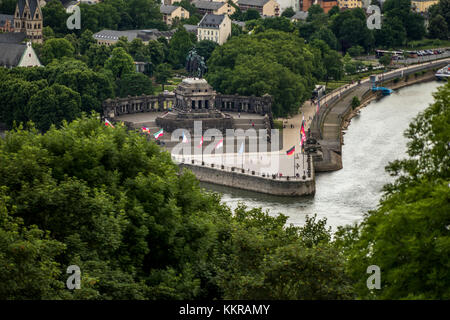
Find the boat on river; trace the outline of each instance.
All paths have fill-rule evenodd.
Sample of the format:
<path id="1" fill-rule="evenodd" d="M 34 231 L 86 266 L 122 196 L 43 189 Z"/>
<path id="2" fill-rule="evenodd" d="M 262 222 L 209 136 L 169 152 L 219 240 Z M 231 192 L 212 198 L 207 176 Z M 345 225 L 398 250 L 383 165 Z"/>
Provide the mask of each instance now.
<path id="1" fill-rule="evenodd" d="M 447 66 L 443 68 L 438 70 L 435 75 L 438 81 L 439 80 L 446 80 L 450 78 L 450 65 L 447 65 Z"/>

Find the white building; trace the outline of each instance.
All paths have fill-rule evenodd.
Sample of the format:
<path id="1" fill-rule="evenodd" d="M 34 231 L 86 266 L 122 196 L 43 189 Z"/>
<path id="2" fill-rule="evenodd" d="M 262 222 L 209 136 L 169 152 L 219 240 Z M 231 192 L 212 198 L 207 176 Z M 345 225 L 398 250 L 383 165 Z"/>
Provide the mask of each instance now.
<path id="1" fill-rule="evenodd" d="M 226 42 L 228 38 L 231 34 L 231 21 L 227 14 L 218 15 L 206 13 L 203 17 L 201 21 L 199 22 L 197 30 L 197 37 L 199 41 L 204 40 L 210 40 L 215 42 L 221 45 Z"/>
<path id="2" fill-rule="evenodd" d="M 26 44 L 20 43 L 0 43 L 0 66 L 8 68 L 19 67 L 27 67 L 42 66 L 33 48 L 31 42 L 27 42 Z"/>

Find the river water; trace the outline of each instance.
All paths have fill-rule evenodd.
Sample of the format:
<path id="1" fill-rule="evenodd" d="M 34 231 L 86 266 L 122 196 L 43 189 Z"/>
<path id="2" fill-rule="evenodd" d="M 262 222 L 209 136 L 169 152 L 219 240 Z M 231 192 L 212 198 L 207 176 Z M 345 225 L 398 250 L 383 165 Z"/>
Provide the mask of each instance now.
<path id="1" fill-rule="evenodd" d="M 343 169 L 333 172 L 316 174 L 316 193 L 314 197 L 305 197 L 301 198 L 272 196 L 205 183 L 200 183 L 206 190 L 218 192 L 223 194 L 222 201 L 234 209 L 240 201 L 249 207 L 261 207 L 272 215 L 283 213 L 289 217 L 288 222 L 298 226 L 304 223 L 306 215 L 317 214 L 317 218 L 327 218 L 327 222 L 335 232 L 336 227 L 361 221 L 365 212 L 376 209 L 382 194 L 382 186 L 393 180 L 385 171 L 385 167 L 390 161 L 406 157 L 406 147 L 407 139 L 402 135 L 417 114 L 429 106 L 433 101 L 432 95 L 442 83 L 434 81 L 404 88 L 397 91 L 392 95 L 371 103 L 366 107 L 362 109 L 360 115 L 353 118 L 349 127 L 344 136 L 343 155 Z"/>

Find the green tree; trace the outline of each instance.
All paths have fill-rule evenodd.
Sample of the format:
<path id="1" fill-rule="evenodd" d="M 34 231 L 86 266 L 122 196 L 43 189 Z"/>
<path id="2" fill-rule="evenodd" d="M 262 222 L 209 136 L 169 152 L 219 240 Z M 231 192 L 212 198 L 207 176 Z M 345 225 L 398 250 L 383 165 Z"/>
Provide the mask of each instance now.
<path id="1" fill-rule="evenodd" d="M 317 39 L 325 41 L 330 48 L 334 50 L 336 50 L 338 46 L 338 44 L 337 39 L 333 33 L 330 29 L 326 27 L 323 27 L 311 35 L 310 41 L 312 41 L 315 39 Z"/>
<path id="2" fill-rule="evenodd" d="M 79 54 L 80 52 L 79 43 L 80 45 L 79 40 L 76 35 L 77 34 L 71 33 L 69 33 L 64 36 L 64 39 L 68 40 L 72 45 L 74 49 L 74 56 L 80 55 Z"/>
<path id="3" fill-rule="evenodd" d="M 167 59 L 170 64 L 175 68 L 181 68 L 184 66 L 187 54 L 194 44 L 189 34 L 184 27 L 179 27 L 170 40 L 169 45 L 169 53 Z"/>
<path id="4" fill-rule="evenodd" d="M 66 13 L 65 9 L 61 2 L 56 0 L 53 0 L 49 2 L 42 8 L 43 24 L 44 27 L 48 26 L 57 34 L 62 35 L 66 34 L 69 30 L 67 29 L 66 22 L 70 14 Z"/>
<path id="5" fill-rule="evenodd" d="M 45 41 L 47 40 L 55 37 L 55 34 L 51 27 L 47 26 L 43 28 L 43 40 Z"/>
<path id="6" fill-rule="evenodd" d="M 95 72 L 90 69 L 83 62 L 72 59 L 67 59 L 63 61 L 50 64 L 46 68 L 46 73 L 47 79 L 50 85 L 56 83 L 66 86 L 79 93 L 81 97 L 82 107 L 82 111 L 89 112 L 93 110 L 100 112 L 102 102 L 108 98 L 114 97 L 113 82 L 113 76 L 102 72 Z"/>
<path id="7" fill-rule="evenodd" d="M 388 48 L 392 48 L 398 46 L 400 46 L 404 44 L 406 40 L 406 31 L 401 21 L 398 17 L 387 17 L 383 23 L 380 30 L 377 30 L 376 33 L 377 43 L 381 44 Z"/>
<path id="8" fill-rule="evenodd" d="M 79 44 L 80 48 L 80 52 L 81 54 L 85 54 L 90 47 L 91 45 L 95 45 L 96 43 L 95 39 L 93 38 L 93 34 L 89 29 L 85 29 L 82 33 L 80 37 Z"/>
<path id="9" fill-rule="evenodd" d="M 66 86 L 55 84 L 35 93 L 30 99 L 27 105 L 28 117 L 35 123 L 37 128 L 44 131 L 49 129 L 52 124 L 59 126 L 63 120 L 71 121 L 80 115 L 81 111 L 81 99 L 79 94 Z"/>
<path id="10" fill-rule="evenodd" d="M 2 12 L 4 14 L 14 15 L 17 2 L 14 0 L 4 0 L 0 1 L 0 12 Z"/>
<path id="11" fill-rule="evenodd" d="M 141 94 L 149 95 L 153 94 L 154 90 L 152 85 L 152 81 L 145 75 L 141 73 L 133 73 L 125 74 L 118 82 L 118 87 L 117 85 L 118 90 L 117 94 L 119 97 L 136 96 L 143 95 Z"/>
<path id="12" fill-rule="evenodd" d="M 62 266 L 57 261 L 57 256 L 61 254 L 66 247 L 63 243 L 52 239 L 46 233 L 35 226 L 25 227 L 22 219 L 14 215 L 14 208 L 11 204 L 11 199 L 7 195 L 7 187 L 0 187 L 0 263 L 2 266 L 2 272 L 0 275 L 0 280 L 3 284 L 0 288 L 0 299 L 5 300 L 53 299 L 67 298 L 67 294 L 62 282 L 59 278 L 62 273 Z M 31 280 L 25 282 L 24 275 Z"/>
<path id="13" fill-rule="evenodd" d="M 73 57 L 75 50 L 71 42 L 64 38 L 53 38 L 46 41 L 43 45 L 41 50 L 40 59 L 43 64 L 49 64 L 54 59 L 60 59 L 63 57 Z"/>
<path id="14" fill-rule="evenodd" d="M 385 68 L 391 64 L 392 56 L 388 54 L 386 54 L 379 58 L 379 63 L 383 65 Z"/>
<path id="15" fill-rule="evenodd" d="M 260 19 L 261 17 L 259 13 L 256 9 L 249 9 L 243 13 L 243 19 L 244 21 L 255 20 Z"/>
<path id="16" fill-rule="evenodd" d="M 31 82 L 21 79 L 19 79 L 9 76 L 0 82 L 0 122 L 5 123 L 8 127 L 12 126 L 14 121 L 18 122 L 25 122 L 29 120 L 26 107 L 29 100 L 40 88 L 41 83 L 37 82 Z"/>
<path id="17" fill-rule="evenodd" d="M 356 8 L 351 10 L 346 10 L 334 15 L 331 21 L 331 29 L 338 40 L 339 46 L 344 52 L 355 45 L 359 45 L 367 51 L 373 46 L 374 42 L 373 34 L 367 27 L 365 12 L 360 8 Z"/>
<path id="18" fill-rule="evenodd" d="M 110 69 L 116 79 L 119 79 L 126 74 L 133 73 L 134 71 L 134 62 L 131 56 L 121 47 L 116 47 L 118 48 L 114 48 L 111 54 L 111 57 L 106 60 L 105 64 L 105 68 Z"/>
<path id="19" fill-rule="evenodd" d="M 328 51 L 330 52 L 325 53 L 323 58 L 323 62 L 326 72 L 325 78 L 326 80 L 326 85 L 328 85 L 328 82 L 331 77 L 334 80 L 339 80 L 344 76 L 342 59 L 339 53 L 333 50 Z"/>
<path id="20" fill-rule="evenodd" d="M 107 46 L 103 45 L 91 44 L 88 49 L 85 53 L 85 57 L 86 56 L 88 61 L 87 63 L 92 69 L 97 70 L 104 67 L 106 61 L 110 58 L 111 52 L 111 48 Z"/>
<path id="21" fill-rule="evenodd" d="M 358 97 L 356 96 L 355 95 L 352 99 L 351 104 L 351 106 L 353 110 L 357 108 L 361 103 Z"/>
<path id="22" fill-rule="evenodd" d="M 348 54 L 349 52 L 350 56 L 355 57 L 361 56 L 364 50 L 361 46 L 357 45 L 348 49 Z"/>
<path id="23" fill-rule="evenodd" d="M 292 7 L 289 7 L 287 8 L 283 11 L 281 15 L 282 17 L 291 18 L 295 13 L 295 12 Z"/>
<path id="24" fill-rule="evenodd" d="M 449 31 L 448 26 L 443 16 L 439 14 L 438 14 L 430 21 L 429 28 L 429 37 L 444 40 L 448 39 L 448 37 Z"/>
<path id="25" fill-rule="evenodd" d="M 224 290 L 224 299 L 280 299 L 284 300 L 313 299 L 348 299 L 352 297 L 351 290 L 351 284 L 344 270 L 344 257 L 330 244 L 330 231 L 325 228 L 326 220 L 316 222 L 314 218 L 307 217 L 305 226 L 301 228 L 285 227 L 287 217 L 281 215 L 275 218 L 271 218 L 260 210 L 256 209 L 247 212 L 241 207 L 235 211 L 237 221 L 232 221 L 234 230 L 221 249 L 231 253 L 224 259 L 220 260 L 218 271 L 219 286 Z M 259 226 L 265 226 L 262 231 Z"/>
<path id="26" fill-rule="evenodd" d="M 127 2 L 127 12 L 133 22 L 134 29 L 157 27 L 161 30 L 165 25 L 162 19 L 162 15 L 160 12 L 159 5 L 153 0 L 131 0 Z"/>
<path id="27" fill-rule="evenodd" d="M 293 34 L 272 30 L 252 35 L 242 35 L 238 37 L 232 38 L 223 45 L 216 48 L 208 62 L 208 72 L 206 76 L 208 81 L 216 90 L 225 94 L 236 94 L 261 96 L 265 94 L 272 95 L 274 100 L 273 111 L 277 116 L 297 112 L 300 104 L 310 97 L 315 81 L 314 75 L 323 75 L 324 69 L 320 54 L 315 54 L 314 49 L 304 44 L 304 40 Z"/>
<path id="28" fill-rule="evenodd" d="M 166 63 L 165 63 L 158 65 L 155 70 L 155 78 L 156 82 L 162 85 L 162 89 L 164 92 L 164 86 L 167 81 L 171 76 L 172 71 L 170 65 Z"/>
<path id="29" fill-rule="evenodd" d="M 205 61 L 205 62 L 209 59 L 211 55 L 214 50 L 218 45 L 216 42 L 208 40 L 203 40 L 198 42 L 197 42 L 194 47 L 199 55 L 203 57 Z"/>
<path id="30" fill-rule="evenodd" d="M 333 6 L 328 12 L 328 16 L 331 17 L 334 15 L 339 13 L 340 12 L 339 7 L 340 6 L 335 5 L 337 6 Z"/>
<path id="31" fill-rule="evenodd" d="M 316 16 L 324 14 L 324 10 L 323 9 L 320 5 L 316 4 L 311 5 L 308 10 L 308 15 L 307 20 L 308 22 L 313 21 L 316 17 Z"/>

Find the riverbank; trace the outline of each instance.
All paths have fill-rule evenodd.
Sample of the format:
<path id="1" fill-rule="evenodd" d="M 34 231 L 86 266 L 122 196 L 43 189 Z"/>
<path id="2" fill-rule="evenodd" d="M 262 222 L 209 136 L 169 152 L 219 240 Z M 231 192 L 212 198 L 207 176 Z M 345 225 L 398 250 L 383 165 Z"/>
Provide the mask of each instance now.
<path id="1" fill-rule="evenodd" d="M 342 169 L 342 154 L 343 132 L 348 126 L 350 121 L 358 112 L 358 111 L 379 96 L 371 91 L 372 84 L 368 78 L 359 83 L 342 90 L 338 90 L 331 95 L 327 97 L 328 103 L 324 107 L 323 103 L 311 122 L 311 137 L 315 138 L 321 146 L 320 157 L 314 157 L 314 167 L 317 172 L 325 172 L 334 171 Z M 426 81 L 430 81 L 434 76 L 434 69 L 438 68 L 449 63 L 450 59 L 437 61 L 416 65 L 388 72 L 382 75 L 383 78 L 382 85 L 388 87 L 395 89 Z M 355 96 L 362 102 L 358 110 L 353 110 L 351 106 L 351 101 Z"/>
<path id="2" fill-rule="evenodd" d="M 383 186 L 393 182 L 393 178 L 385 170 L 386 165 L 393 161 L 407 157 L 406 148 L 408 140 L 403 134 L 415 117 L 433 102 L 432 94 L 442 83 L 430 81 L 409 86 L 401 89 L 395 94 L 376 101 L 372 101 L 373 105 L 361 111 L 361 116 L 353 118 L 351 125 L 345 135 L 345 143 L 342 147 L 342 158 L 343 168 L 339 170 L 315 174 L 315 195 L 303 197 L 281 197 L 212 184 L 201 184 L 207 191 L 220 193 L 224 204 L 234 209 L 243 203 L 250 208 L 257 208 L 261 207 L 271 215 L 276 216 L 279 212 L 288 216 L 287 225 L 291 224 L 298 226 L 304 225 L 306 216 L 317 214 L 318 219 L 326 218 L 328 224 L 335 232 L 339 226 L 350 225 L 361 220 L 366 212 L 376 209 L 382 194 Z"/>
<path id="3" fill-rule="evenodd" d="M 383 83 L 383 86 L 387 87 L 393 90 L 397 90 L 405 87 L 417 84 L 436 80 L 435 79 L 435 70 L 429 70 L 425 74 L 417 76 L 412 79 L 406 76 L 400 79 L 396 82 L 393 80 Z M 383 95 L 379 92 L 375 93 L 371 93 L 364 97 L 359 106 L 357 107 L 345 116 L 342 123 L 341 130 L 346 131 L 351 122 L 351 119 L 358 115 L 359 115 L 361 109 L 369 105 L 372 101 L 381 99 Z M 341 141 L 343 144 L 343 136 Z"/>

